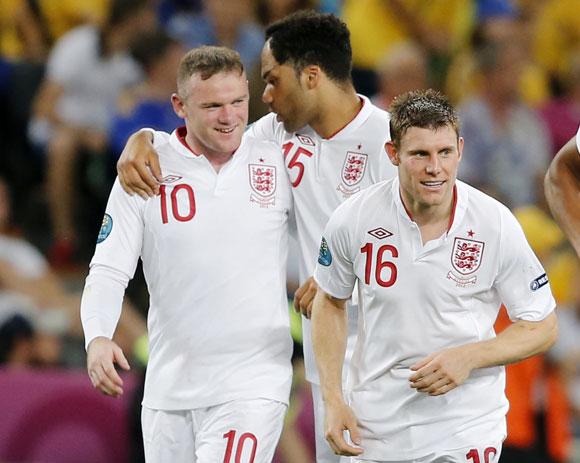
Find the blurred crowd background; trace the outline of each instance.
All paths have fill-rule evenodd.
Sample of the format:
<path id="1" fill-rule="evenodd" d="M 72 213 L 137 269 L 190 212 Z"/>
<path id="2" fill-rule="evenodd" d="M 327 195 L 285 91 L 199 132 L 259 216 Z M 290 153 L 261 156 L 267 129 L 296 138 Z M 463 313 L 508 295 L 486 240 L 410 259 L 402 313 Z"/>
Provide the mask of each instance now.
<path id="1" fill-rule="evenodd" d="M 466 145 L 459 178 L 499 198 L 514 211 L 548 273 L 559 307 L 560 339 L 552 352 L 508 367 L 509 431 L 502 462 L 580 463 L 580 263 L 546 209 L 542 181 L 549 162 L 560 147 L 575 134 L 580 122 L 580 0 L 0 0 L 0 408 L 0 462 L 22 461 L 93 462 L 141 461 L 139 437 L 139 399 L 146 358 L 145 322 L 148 298 L 140 270 L 130 285 L 117 340 L 132 360 L 133 370 L 126 378 L 126 394 L 118 401 L 97 395 L 84 372 L 85 354 L 78 310 L 80 295 L 110 187 L 115 177 L 115 164 L 129 135 L 143 126 L 170 131 L 180 124 L 170 105 L 179 59 L 187 49 L 203 44 L 227 45 L 239 51 L 248 73 L 251 91 L 250 122 L 268 112 L 261 100 L 260 57 L 265 25 L 298 9 L 313 8 L 341 16 L 351 30 L 355 88 L 386 110 L 395 95 L 411 89 L 432 87 L 444 91 L 459 108 Z M 277 463 L 308 463 L 314 461 L 310 394 L 301 372 L 299 317 L 295 317 L 295 383 L 292 402 L 277 456 Z M 297 283 L 296 271 L 290 262 L 289 303 Z M 510 322 L 503 311 L 498 322 L 498 331 Z"/>

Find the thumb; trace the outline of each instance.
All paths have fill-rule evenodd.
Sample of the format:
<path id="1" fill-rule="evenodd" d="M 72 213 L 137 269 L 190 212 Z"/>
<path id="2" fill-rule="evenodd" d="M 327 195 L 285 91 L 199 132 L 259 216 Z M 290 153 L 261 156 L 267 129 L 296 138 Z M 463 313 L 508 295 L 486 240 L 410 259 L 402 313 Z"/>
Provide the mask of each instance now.
<path id="1" fill-rule="evenodd" d="M 130 366 L 121 348 L 117 347 L 114 350 L 114 360 L 119 366 L 125 370 L 130 370 Z"/>

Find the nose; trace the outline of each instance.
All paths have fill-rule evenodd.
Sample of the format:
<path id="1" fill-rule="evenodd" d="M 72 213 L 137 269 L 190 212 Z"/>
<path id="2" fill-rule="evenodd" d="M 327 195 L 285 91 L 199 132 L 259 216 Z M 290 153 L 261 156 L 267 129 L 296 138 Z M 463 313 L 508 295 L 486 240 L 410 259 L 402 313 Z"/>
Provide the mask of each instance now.
<path id="1" fill-rule="evenodd" d="M 433 175 L 437 175 L 440 171 L 441 169 L 440 160 L 437 154 L 433 154 L 431 155 L 430 155 L 427 163 L 426 170 L 427 173 Z"/>
<path id="2" fill-rule="evenodd" d="M 268 85 L 265 86 L 262 96 L 262 101 L 266 104 L 271 104 L 273 100 L 271 94 L 270 90 Z"/>
<path id="3" fill-rule="evenodd" d="M 234 112 L 232 107 L 229 105 L 225 105 L 221 107 L 219 114 L 219 122 L 224 124 L 228 124 L 229 123 L 233 120 L 233 116 Z"/>

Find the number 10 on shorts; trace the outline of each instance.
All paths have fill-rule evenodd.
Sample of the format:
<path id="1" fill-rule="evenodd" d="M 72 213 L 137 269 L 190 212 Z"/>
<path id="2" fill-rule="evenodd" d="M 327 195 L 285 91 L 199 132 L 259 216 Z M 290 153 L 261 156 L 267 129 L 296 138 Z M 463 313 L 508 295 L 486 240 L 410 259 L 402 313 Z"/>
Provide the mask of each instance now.
<path id="1" fill-rule="evenodd" d="M 253 463 L 255 458 L 258 444 L 256 436 L 254 434 L 247 432 L 241 435 L 237 440 L 237 446 L 236 443 L 236 430 L 231 430 L 224 434 L 223 438 L 227 440 L 227 444 L 225 453 L 223 463 Z M 242 456 L 244 452 L 244 446 L 248 449 L 245 453 L 250 455 L 247 460 L 242 461 Z M 231 459 L 234 448 L 234 445 L 236 447 L 233 462 Z"/>

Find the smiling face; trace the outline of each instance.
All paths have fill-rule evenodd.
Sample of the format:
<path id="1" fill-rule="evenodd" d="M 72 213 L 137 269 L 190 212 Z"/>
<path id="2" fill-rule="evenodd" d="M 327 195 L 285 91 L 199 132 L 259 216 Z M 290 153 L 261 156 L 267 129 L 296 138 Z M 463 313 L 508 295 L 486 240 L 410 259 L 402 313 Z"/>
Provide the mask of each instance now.
<path id="1" fill-rule="evenodd" d="M 207 157 L 218 156 L 232 153 L 240 146 L 242 137 L 248 121 L 248 104 L 249 96 L 247 79 L 245 73 L 235 70 L 219 72 L 204 80 L 199 73 L 194 73 L 180 90 L 180 94 L 173 94 L 172 99 L 172 104 L 177 115 L 185 120 L 187 131 L 186 141 L 196 153 L 203 154 Z"/>
<path id="2" fill-rule="evenodd" d="M 453 192 L 463 148 L 463 140 L 451 125 L 445 125 L 436 129 L 427 128 L 409 127 L 402 136 L 398 148 L 391 142 L 387 143 L 386 148 L 392 163 L 398 167 L 401 193 L 405 206 L 415 215 L 447 210 L 453 202 Z"/>
<path id="3" fill-rule="evenodd" d="M 307 76 L 303 70 L 298 77 L 293 66 L 288 63 L 279 64 L 274 57 L 270 48 L 269 41 L 264 46 L 261 57 L 261 73 L 266 85 L 261 99 L 268 105 L 270 110 L 277 114 L 277 120 L 283 123 L 286 132 L 293 132 L 310 123 L 316 105 L 314 95 L 310 92 L 306 83 Z"/>

